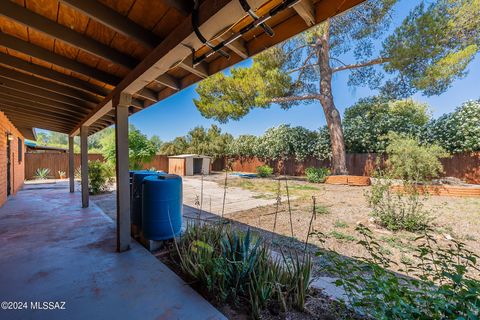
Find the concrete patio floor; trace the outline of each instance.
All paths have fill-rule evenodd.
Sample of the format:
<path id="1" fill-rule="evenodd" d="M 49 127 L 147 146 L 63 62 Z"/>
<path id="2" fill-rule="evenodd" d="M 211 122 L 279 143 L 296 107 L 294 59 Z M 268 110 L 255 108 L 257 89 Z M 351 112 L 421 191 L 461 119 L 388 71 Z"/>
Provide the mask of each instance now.
<path id="1" fill-rule="evenodd" d="M 137 243 L 133 241 L 131 251 L 119 254 L 115 252 L 115 225 L 93 202 L 88 209 L 80 209 L 80 193 L 69 194 L 67 184 L 58 183 L 53 185 L 28 185 L 0 209 L 0 300 L 27 303 L 27 310 L 0 310 L 0 319 L 226 319 L 223 315 L 199 295 L 163 264 Z M 31 302 L 65 302 L 63 310 L 31 310 Z"/>

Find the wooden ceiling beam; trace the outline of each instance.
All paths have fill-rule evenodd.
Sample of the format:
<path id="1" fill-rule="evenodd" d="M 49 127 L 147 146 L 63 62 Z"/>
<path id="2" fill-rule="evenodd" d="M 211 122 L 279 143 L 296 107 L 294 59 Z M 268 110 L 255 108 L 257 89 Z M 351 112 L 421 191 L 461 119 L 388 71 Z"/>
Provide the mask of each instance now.
<path id="1" fill-rule="evenodd" d="M 150 31 L 143 28 L 131 20 L 110 8 L 95 0 L 60 0 L 60 2 L 75 9 L 76 10 L 81 12 L 96 21 L 125 36 L 133 39 L 151 49 L 155 47 L 160 41 L 157 36 Z"/>
<path id="2" fill-rule="evenodd" d="M 114 49 L 109 46 L 95 40 L 77 32 L 69 28 L 25 8 L 10 1 L 3 1 L 0 7 L 0 16 L 3 16 L 16 22 L 52 37 L 105 60 L 125 67 L 131 69 L 135 67 L 138 62 L 133 58 Z"/>
<path id="3" fill-rule="evenodd" d="M 49 91 L 19 82 L 4 78 L 0 78 L 0 87 L 5 87 L 33 95 L 59 102 L 60 103 L 69 105 L 73 107 L 84 108 L 91 108 L 96 104 L 90 103 L 92 102 L 83 101 L 65 96 L 60 94 Z"/>
<path id="4" fill-rule="evenodd" d="M 2 109 L 2 107 L 0 104 L 0 111 L 3 111 L 7 116 L 14 124 L 26 127 L 46 129 L 51 130 L 50 128 L 54 128 L 64 130 L 66 130 L 61 132 L 68 132 L 68 129 L 71 127 L 69 123 L 65 123 L 56 121 L 46 118 L 34 117 L 14 112 L 6 109 Z"/>
<path id="5" fill-rule="evenodd" d="M 15 113 L 19 113 L 32 116 L 34 120 L 39 119 L 46 118 L 59 121 L 73 123 L 78 120 L 78 117 L 68 115 L 64 114 L 63 115 L 43 109 L 40 110 L 30 106 L 26 106 L 20 103 L 5 100 L 0 98 L 0 108 L 3 108 L 5 110 L 10 110 Z"/>
<path id="6" fill-rule="evenodd" d="M 81 74 L 101 82 L 115 86 L 120 82 L 119 78 L 113 75 L 70 59 L 64 56 L 55 53 L 15 37 L 0 32 L 0 46 L 2 46 L 22 53 L 33 57 Z"/>
<path id="7" fill-rule="evenodd" d="M 152 90 L 147 88 L 144 88 L 142 89 L 135 94 L 147 100 L 148 100 L 154 103 L 156 103 L 158 100 L 158 93 L 156 93 Z"/>
<path id="8" fill-rule="evenodd" d="M 187 57 L 178 64 L 179 67 L 187 71 L 196 75 L 201 78 L 206 78 L 209 76 L 207 63 L 203 62 L 202 62 L 194 67 L 193 64 L 193 57 L 194 56 L 190 55 Z"/>
<path id="9" fill-rule="evenodd" d="M 48 113 L 54 114 L 59 116 L 64 115 L 67 117 L 80 118 L 82 117 L 82 114 L 68 112 L 67 110 L 61 110 L 47 106 L 24 100 L 17 99 L 7 95 L 3 95 L 0 91 L 0 101 L 5 103 L 9 103 L 13 105 L 18 105 L 21 107 L 25 108 L 44 112 L 50 114 Z"/>
<path id="10" fill-rule="evenodd" d="M 11 69 L 5 68 L 0 66 L 0 78 L 4 78 L 19 82 L 36 87 L 42 89 L 66 96 L 71 98 L 78 99 L 80 104 L 83 101 L 89 101 L 95 104 L 101 101 L 100 97 L 81 91 L 46 80 L 33 76 Z"/>
<path id="11" fill-rule="evenodd" d="M 30 103 L 38 104 L 64 111 L 69 111 L 69 112 L 82 115 L 91 111 L 91 108 L 86 108 L 76 107 L 69 105 L 63 104 L 50 99 L 37 96 L 24 92 L 15 90 L 7 87 L 0 86 L 0 93 L 1 95 L 13 98 L 17 100 L 24 101 Z"/>
<path id="12" fill-rule="evenodd" d="M 98 86 L 86 81 L 81 80 L 75 77 L 64 74 L 51 69 L 46 68 L 9 55 L 4 53 L 0 53 L 0 64 L 6 65 L 26 72 L 34 74 L 40 77 L 52 80 L 75 89 L 81 90 L 102 96 L 106 96 L 111 91 L 103 87 Z"/>
<path id="13" fill-rule="evenodd" d="M 315 8 L 311 0 L 300 0 L 300 2 L 296 4 L 293 8 L 302 19 L 304 20 L 308 27 L 315 25 Z"/>
<path id="14" fill-rule="evenodd" d="M 178 91 L 181 89 L 179 80 L 168 74 L 163 74 L 155 79 L 154 81 L 160 84 L 175 90 Z"/>

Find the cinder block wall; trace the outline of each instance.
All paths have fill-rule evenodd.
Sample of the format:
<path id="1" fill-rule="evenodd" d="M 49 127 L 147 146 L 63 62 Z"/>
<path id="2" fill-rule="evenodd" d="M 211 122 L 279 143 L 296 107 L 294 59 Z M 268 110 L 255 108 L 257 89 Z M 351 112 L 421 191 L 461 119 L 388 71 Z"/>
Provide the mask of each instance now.
<path id="1" fill-rule="evenodd" d="M 24 179 L 24 171 L 25 151 L 24 138 L 17 129 L 4 114 L 3 112 L 0 112 L 0 207 L 4 204 L 7 199 L 7 132 L 9 132 L 13 135 L 13 139 L 11 142 L 11 170 L 11 194 L 15 194 L 23 185 Z M 19 138 L 22 145 L 22 150 L 23 154 L 20 161 L 18 148 Z"/>

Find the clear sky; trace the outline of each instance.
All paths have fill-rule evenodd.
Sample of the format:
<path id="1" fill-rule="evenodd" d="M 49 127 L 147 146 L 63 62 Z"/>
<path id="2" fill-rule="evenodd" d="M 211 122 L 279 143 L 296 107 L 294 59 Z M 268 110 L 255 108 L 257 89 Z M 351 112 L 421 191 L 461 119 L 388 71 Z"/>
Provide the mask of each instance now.
<path id="1" fill-rule="evenodd" d="M 130 117 L 130 121 L 148 136 L 157 135 L 164 141 L 171 140 L 177 136 L 184 135 L 192 128 L 199 125 L 208 127 L 215 121 L 203 118 L 191 100 L 197 96 L 194 85 Z M 297 105 L 289 110 L 284 110 L 275 105 L 268 109 L 255 109 L 239 121 L 234 121 L 220 125 L 223 130 L 237 136 L 241 134 L 261 134 L 268 128 L 282 124 L 289 124 L 293 126 L 303 126 L 312 130 L 317 129 L 326 123 L 320 104 Z M 450 112 L 466 100 L 480 98 L 480 54 L 468 67 L 469 73 L 465 78 L 455 81 L 449 90 L 440 96 L 428 97 L 417 94 L 413 97 L 419 101 L 428 103 L 432 109 L 434 117 Z M 348 71 L 344 71 L 334 75 L 333 82 L 333 92 L 336 105 L 342 112 L 360 98 L 376 94 L 368 88 L 360 87 L 353 88 L 347 86 Z M 400 23 L 418 1 L 414 0 L 402 0 L 396 5 L 392 29 Z M 252 61 L 248 60 L 239 65 L 249 66 Z M 345 62 L 354 62 L 346 57 Z"/>

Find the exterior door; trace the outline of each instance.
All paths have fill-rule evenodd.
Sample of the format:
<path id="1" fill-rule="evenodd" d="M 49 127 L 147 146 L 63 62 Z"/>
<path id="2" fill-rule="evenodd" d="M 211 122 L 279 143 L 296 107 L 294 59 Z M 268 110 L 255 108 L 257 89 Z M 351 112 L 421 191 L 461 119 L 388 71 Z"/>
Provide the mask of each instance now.
<path id="1" fill-rule="evenodd" d="M 7 166 L 7 195 L 8 197 L 11 193 L 11 141 L 7 139 L 7 150 L 6 154 L 7 158 L 6 160 Z"/>

